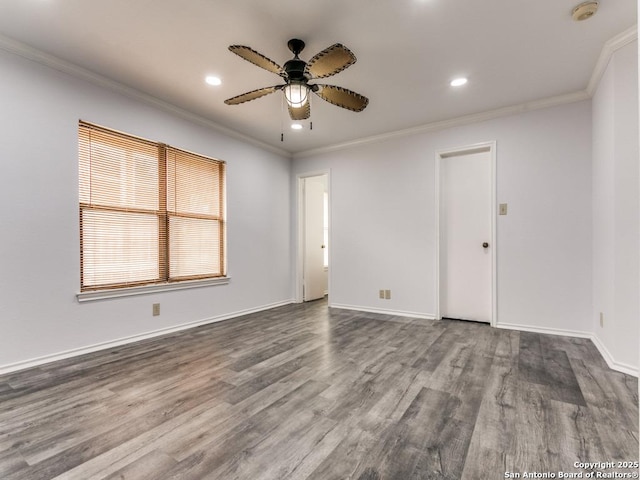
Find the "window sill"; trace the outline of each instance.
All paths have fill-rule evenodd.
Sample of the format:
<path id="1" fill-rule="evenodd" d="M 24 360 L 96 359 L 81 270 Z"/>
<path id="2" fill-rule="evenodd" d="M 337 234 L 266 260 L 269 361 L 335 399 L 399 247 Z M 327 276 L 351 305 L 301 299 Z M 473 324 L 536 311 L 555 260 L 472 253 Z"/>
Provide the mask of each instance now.
<path id="1" fill-rule="evenodd" d="M 186 281 L 173 283 L 158 284 L 118 289 L 83 292 L 76 294 L 76 298 L 80 303 L 92 301 L 148 294 L 196 288 L 220 285 L 227 285 L 230 281 L 232 277 L 220 277 L 210 279 Z"/>

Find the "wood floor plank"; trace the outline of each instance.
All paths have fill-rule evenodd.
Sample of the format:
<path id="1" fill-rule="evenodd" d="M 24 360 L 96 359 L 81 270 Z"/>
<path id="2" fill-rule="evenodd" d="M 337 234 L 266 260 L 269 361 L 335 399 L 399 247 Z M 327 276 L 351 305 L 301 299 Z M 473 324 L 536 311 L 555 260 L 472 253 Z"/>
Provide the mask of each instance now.
<path id="1" fill-rule="evenodd" d="M 55 480 L 84 480 L 88 478 L 104 478 L 123 468 L 154 451 L 166 446 L 182 442 L 204 425 L 207 426 L 204 431 L 227 418 L 231 405 L 221 402 L 217 399 L 210 399 L 194 408 L 136 436 L 101 454 L 56 477 Z"/>
<path id="2" fill-rule="evenodd" d="M 224 468 L 228 472 L 234 472 L 246 458 L 245 452 L 249 454 L 261 443 L 272 435 L 277 435 L 278 427 L 284 423 L 283 418 L 289 419 L 298 411 L 309 419 L 315 415 L 302 407 L 306 404 L 327 386 L 311 381 L 306 383 L 254 415 L 241 422 L 222 436 L 214 438 L 200 449 L 182 460 L 172 469 L 165 473 L 167 479 L 178 478 L 200 478 L 208 474 L 213 478 L 226 478 L 213 473 L 217 469 Z"/>
<path id="3" fill-rule="evenodd" d="M 13 450 L 6 450 L 0 453 L 0 474 L 2 474 L 1 478 L 19 471 L 23 471 L 29 468 L 29 466 L 24 458 Z"/>
<path id="4" fill-rule="evenodd" d="M 230 406 L 226 415 L 213 421 L 203 422 L 179 433 L 179 438 L 172 439 L 168 442 L 163 442 L 162 449 L 180 461 L 207 447 L 211 443 L 215 441 L 266 408 L 295 391 L 308 381 L 309 373 L 304 368 L 295 372 L 291 375 L 271 385 L 239 403 Z"/>
<path id="5" fill-rule="evenodd" d="M 504 472 L 508 471 L 505 454 L 511 451 L 520 433 L 517 415 L 517 394 L 519 387 L 519 376 L 517 359 L 519 350 L 519 340 L 515 331 L 508 336 L 504 336 L 496 347 L 494 361 L 489 372 L 485 378 L 486 386 L 479 411 L 476 420 L 474 431 L 465 462 L 462 476 L 462 480 L 490 480 L 495 478 L 495 470 L 500 467 Z"/>
<path id="6" fill-rule="evenodd" d="M 253 446 L 238 453 L 210 473 L 213 478 L 237 479 L 258 478 L 266 480 L 279 480 L 291 473 L 302 460 L 327 433 L 335 427 L 336 422 L 324 417 L 315 415 L 310 411 L 303 409 L 290 416 L 287 422 L 281 423 L 258 443 Z M 272 461 L 273 457 L 279 458 L 277 464 Z"/>
<path id="7" fill-rule="evenodd" d="M 572 402 L 563 402 L 552 400 L 549 404 L 551 422 L 552 428 L 545 429 L 545 442 L 547 446 L 547 452 L 554 452 L 550 467 L 557 471 L 567 470 L 577 461 L 584 462 L 592 458 L 609 458 L 602 445 L 592 414 L 586 407 L 578 405 Z"/>
<path id="8" fill-rule="evenodd" d="M 5 480 L 193 479 L 382 480 L 441 479 L 486 480 L 504 477 L 505 472 L 570 470 L 574 461 L 638 460 L 638 378 L 611 371 L 590 340 L 497 329 L 469 322 L 421 320 L 397 316 L 328 308 L 325 301 L 290 305 L 0 376 L 0 479 Z"/>
<path id="9" fill-rule="evenodd" d="M 337 447 L 351 429 L 344 424 L 338 424 L 333 428 L 317 442 L 312 450 L 294 467 L 289 474 L 282 478 L 282 480 L 304 480 L 308 478 Z"/>
<path id="10" fill-rule="evenodd" d="M 377 441 L 377 437 L 370 432 L 357 428 L 351 428 L 342 440 L 317 467 L 317 468 L 306 477 L 309 480 L 341 480 L 349 478 L 358 478 L 354 473 L 358 470 Z"/>
<path id="11" fill-rule="evenodd" d="M 127 480 L 150 479 L 161 479 L 166 471 L 175 466 L 176 462 L 174 459 L 158 451 L 152 451 L 121 469 L 108 476 L 104 477 L 105 480 Z"/>

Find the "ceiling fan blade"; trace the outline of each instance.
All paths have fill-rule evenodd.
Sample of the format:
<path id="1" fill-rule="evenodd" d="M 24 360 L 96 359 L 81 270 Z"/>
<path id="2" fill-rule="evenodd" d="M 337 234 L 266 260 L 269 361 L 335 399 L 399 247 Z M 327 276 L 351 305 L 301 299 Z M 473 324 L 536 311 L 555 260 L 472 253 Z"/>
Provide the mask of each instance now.
<path id="1" fill-rule="evenodd" d="M 228 99 L 224 101 L 225 104 L 230 105 L 235 105 L 239 104 L 259 98 L 272 93 L 283 87 L 281 86 L 273 86 L 271 87 L 267 87 L 248 92 Z"/>
<path id="2" fill-rule="evenodd" d="M 288 106 L 289 115 L 292 120 L 304 120 L 310 118 L 310 104 L 308 100 L 302 107 L 297 108 L 293 108 L 290 106 Z"/>
<path id="3" fill-rule="evenodd" d="M 356 57 L 349 49 L 341 44 L 337 43 L 316 54 L 316 55 L 309 60 L 305 69 L 305 73 L 309 74 L 314 78 L 325 78 L 336 74 L 340 72 L 356 62 Z"/>
<path id="4" fill-rule="evenodd" d="M 344 88 L 343 87 L 327 85 L 312 85 L 319 88 L 311 88 L 319 97 L 332 104 L 355 112 L 360 112 L 368 105 L 369 99 L 357 93 Z"/>
<path id="5" fill-rule="evenodd" d="M 229 50 L 246 60 L 262 68 L 278 75 L 284 75 L 285 73 L 282 67 L 273 61 L 249 47 L 240 45 L 229 45 Z"/>

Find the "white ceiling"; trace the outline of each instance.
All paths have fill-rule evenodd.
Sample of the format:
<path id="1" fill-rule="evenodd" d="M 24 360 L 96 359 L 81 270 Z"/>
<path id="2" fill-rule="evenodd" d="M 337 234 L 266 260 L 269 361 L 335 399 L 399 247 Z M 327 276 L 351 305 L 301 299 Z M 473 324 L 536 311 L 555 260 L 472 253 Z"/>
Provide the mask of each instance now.
<path id="1" fill-rule="evenodd" d="M 605 42 L 637 23 L 636 0 L 601 0 L 598 14 L 585 22 L 573 22 L 570 13 L 579 0 L 239 0 L 0 0 L 0 34 L 160 99 L 257 140 L 292 153 L 296 153 L 509 106 L 584 91 Z M 369 106 L 360 114 L 345 110 L 313 97 L 312 106 L 313 130 L 291 131 L 280 92 L 238 106 L 225 106 L 224 99 L 255 89 L 280 84 L 280 78 L 245 61 L 226 49 L 231 44 L 248 45 L 281 65 L 292 56 L 286 45 L 290 38 L 300 38 L 308 44 L 300 56 L 306 60 L 333 43 L 343 43 L 359 58 L 356 64 L 323 82 L 349 88 L 370 98 Z M 204 77 L 210 73 L 222 77 L 223 84 L 217 88 L 204 84 Z M 448 81 L 461 75 L 469 77 L 469 84 L 454 90 Z M 284 128 L 285 142 L 279 139 Z"/>

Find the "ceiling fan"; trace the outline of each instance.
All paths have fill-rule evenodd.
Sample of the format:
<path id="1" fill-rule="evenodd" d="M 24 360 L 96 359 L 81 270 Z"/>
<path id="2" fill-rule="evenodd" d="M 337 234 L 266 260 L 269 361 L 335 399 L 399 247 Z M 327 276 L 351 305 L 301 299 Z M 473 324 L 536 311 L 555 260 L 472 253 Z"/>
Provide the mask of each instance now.
<path id="1" fill-rule="evenodd" d="M 226 105 L 235 105 L 259 98 L 282 89 L 287 103 L 289 114 L 292 120 L 303 120 L 310 117 L 309 92 L 312 92 L 324 100 L 334 105 L 356 112 L 363 111 L 369 101 L 366 97 L 342 87 L 308 82 L 316 79 L 329 77 L 340 72 L 356 62 L 356 57 L 350 50 L 341 44 L 337 43 L 318 53 L 307 62 L 300 59 L 299 55 L 305 47 L 304 41 L 297 39 L 290 39 L 287 46 L 294 55 L 293 59 L 287 61 L 282 67 L 273 61 L 249 47 L 240 45 L 230 45 L 229 50 L 246 60 L 264 69 L 281 76 L 285 80 L 284 84 L 254 90 L 225 100 Z"/>

